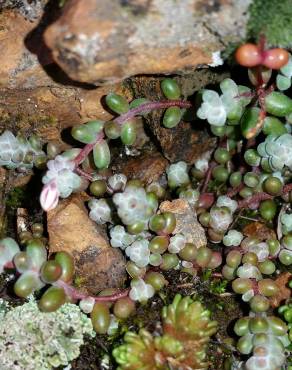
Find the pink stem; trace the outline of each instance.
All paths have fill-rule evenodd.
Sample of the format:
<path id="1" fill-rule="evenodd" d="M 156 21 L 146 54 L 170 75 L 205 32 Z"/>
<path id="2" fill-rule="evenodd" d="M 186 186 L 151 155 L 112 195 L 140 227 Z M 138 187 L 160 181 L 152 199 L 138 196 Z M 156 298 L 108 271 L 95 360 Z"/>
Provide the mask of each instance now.
<path id="1" fill-rule="evenodd" d="M 210 180 L 213 168 L 217 166 L 216 162 L 212 161 L 214 162 L 211 162 L 208 169 L 206 173 L 206 175 L 201 191 L 201 193 L 205 193 L 209 182 Z"/>
<path id="2" fill-rule="evenodd" d="M 251 204 L 260 202 L 261 201 L 274 198 L 274 196 L 264 192 L 259 192 L 261 193 L 258 193 L 238 202 L 238 206 L 239 208 L 243 208 L 247 207 Z M 292 183 L 291 183 L 284 186 L 281 194 L 279 195 L 283 195 L 291 191 L 292 191 Z"/>
<path id="3" fill-rule="evenodd" d="M 234 188 L 230 188 L 227 192 L 226 195 L 231 198 L 235 196 L 238 193 L 244 188 L 244 184 L 242 182 L 240 185 Z"/>
<path id="4" fill-rule="evenodd" d="M 103 140 L 104 136 L 104 135 L 103 131 L 96 136 L 96 140 L 93 143 L 87 144 L 85 146 L 80 152 L 74 160 L 75 164 L 75 168 L 76 167 L 81 163 L 83 162 L 83 161 L 93 149 L 95 145 L 99 142 Z"/>
<path id="5" fill-rule="evenodd" d="M 76 167 L 75 171 L 81 176 L 92 182 L 94 178 L 93 177 L 91 174 L 85 171 L 78 167 Z"/>
<path id="6" fill-rule="evenodd" d="M 146 103 L 128 111 L 127 113 L 121 115 L 114 120 L 117 123 L 121 125 L 132 118 L 141 113 L 145 111 L 150 111 L 156 109 L 161 109 L 176 106 L 183 108 L 187 108 L 191 107 L 191 103 L 186 101 L 176 100 L 166 100 L 168 101 L 152 102 Z M 93 149 L 96 144 L 101 141 L 104 137 L 104 133 L 102 132 L 98 134 L 94 143 L 86 144 L 84 148 L 80 152 L 74 160 L 75 164 L 75 169 L 77 173 L 91 181 L 92 181 L 92 176 L 78 168 L 78 165 L 83 162 L 83 161 Z"/>
<path id="7" fill-rule="evenodd" d="M 125 289 L 108 296 L 100 296 L 96 297 L 96 296 L 92 297 L 80 292 L 72 286 L 61 280 L 58 280 L 54 285 L 64 289 L 66 295 L 74 299 L 79 300 L 80 300 L 88 298 L 92 298 L 97 302 L 112 302 L 117 300 L 121 298 L 127 297 L 129 293 L 129 289 Z"/>
<path id="8" fill-rule="evenodd" d="M 169 100 L 165 101 L 153 102 L 144 103 L 137 107 L 132 109 L 116 118 L 114 121 L 115 122 L 121 125 L 125 122 L 133 118 L 137 115 L 141 114 L 142 112 L 149 111 L 157 109 L 163 109 L 176 106 L 183 108 L 189 108 L 191 107 L 191 103 L 187 101 L 175 100 Z"/>

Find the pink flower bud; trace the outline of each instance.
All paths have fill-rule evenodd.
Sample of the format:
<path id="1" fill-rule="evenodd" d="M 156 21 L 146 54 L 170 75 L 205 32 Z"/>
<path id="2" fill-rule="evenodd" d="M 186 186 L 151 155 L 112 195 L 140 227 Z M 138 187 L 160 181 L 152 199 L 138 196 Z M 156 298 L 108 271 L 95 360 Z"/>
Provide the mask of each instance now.
<path id="1" fill-rule="evenodd" d="M 57 206 L 59 198 L 59 192 L 57 188 L 57 184 L 56 184 L 55 180 L 52 180 L 43 187 L 40 197 L 40 203 L 43 210 L 47 212 L 53 209 Z"/>

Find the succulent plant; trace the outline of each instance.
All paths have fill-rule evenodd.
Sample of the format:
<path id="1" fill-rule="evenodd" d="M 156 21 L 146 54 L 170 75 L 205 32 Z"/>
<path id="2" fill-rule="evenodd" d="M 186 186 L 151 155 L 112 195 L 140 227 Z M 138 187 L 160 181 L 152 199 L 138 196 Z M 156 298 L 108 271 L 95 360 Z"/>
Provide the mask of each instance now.
<path id="1" fill-rule="evenodd" d="M 11 131 L 6 130 L 0 137 L 0 166 L 4 166 L 10 169 L 15 169 L 24 170 L 29 169 L 33 167 L 37 158 L 44 157 L 45 155 L 41 148 L 41 144 L 39 139 L 35 136 L 33 136 L 28 140 L 22 137 L 15 137 Z"/>
<path id="2" fill-rule="evenodd" d="M 123 344 L 113 350 L 113 355 L 119 365 L 119 369 L 126 369 L 130 370 L 139 369 L 157 369 L 166 370 L 170 366 L 177 368 L 203 369 L 208 368 L 208 363 L 206 359 L 207 346 L 211 336 L 217 332 L 217 322 L 211 320 L 209 311 L 204 308 L 200 302 L 194 301 L 189 297 L 184 297 L 176 295 L 171 305 L 163 307 L 162 316 L 163 335 L 154 337 L 145 329 L 141 329 L 138 334 L 128 331 L 125 336 Z"/>
<path id="3" fill-rule="evenodd" d="M 244 368 L 251 370 L 261 369 L 266 370 L 276 370 L 282 367 L 285 361 L 285 348 L 289 343 L 287 332 L 287 327 L 282 320 L 274 316 L 263 316 L 251 314 L 247 317 L 243 317 L 236 322 L 234 329 L 235 332 L 240 338 L 237 344 L 237 348 L 243 355 L 251 355 L 244 365 Z"/>

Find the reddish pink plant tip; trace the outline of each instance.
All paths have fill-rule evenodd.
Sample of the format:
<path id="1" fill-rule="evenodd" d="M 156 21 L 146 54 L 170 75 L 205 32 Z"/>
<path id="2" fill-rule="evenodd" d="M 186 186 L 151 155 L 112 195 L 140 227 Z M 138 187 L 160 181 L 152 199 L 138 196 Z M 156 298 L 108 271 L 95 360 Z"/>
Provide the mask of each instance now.
<path id="1" fill-rule="evenodd" d="M 40 197 L 40 203 L 43 210 L 47 212 L 53 209 L 57 206 L 59 198 L 59 190 L 58 192 L 56 181 L 52 180 L 43 187 Z"/>

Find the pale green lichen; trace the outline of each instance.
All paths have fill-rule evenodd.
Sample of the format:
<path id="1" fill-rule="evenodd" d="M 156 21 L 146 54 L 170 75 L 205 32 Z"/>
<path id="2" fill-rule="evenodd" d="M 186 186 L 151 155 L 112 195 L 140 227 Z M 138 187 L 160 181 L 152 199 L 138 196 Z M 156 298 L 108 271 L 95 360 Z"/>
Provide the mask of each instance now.
<path id="1" fill-rule="evenodd" d="M 51 313 L 46 313 L 39 311 L 37 303 L 32 301 L 17 307 L 3 314 L 0 323 L 0 348 L 1 370 L 49 370 L 61 366 L 66 366 L 71 361 L 79 356 L 80 352 L 80 347 L 84 342 L 84 336 L 87 335 L 93 337 L 95 336 L 91 321 L 88 317 L 81 312 L 78 306 L 68 303 L 63 305 L 59 310 Z"/>

